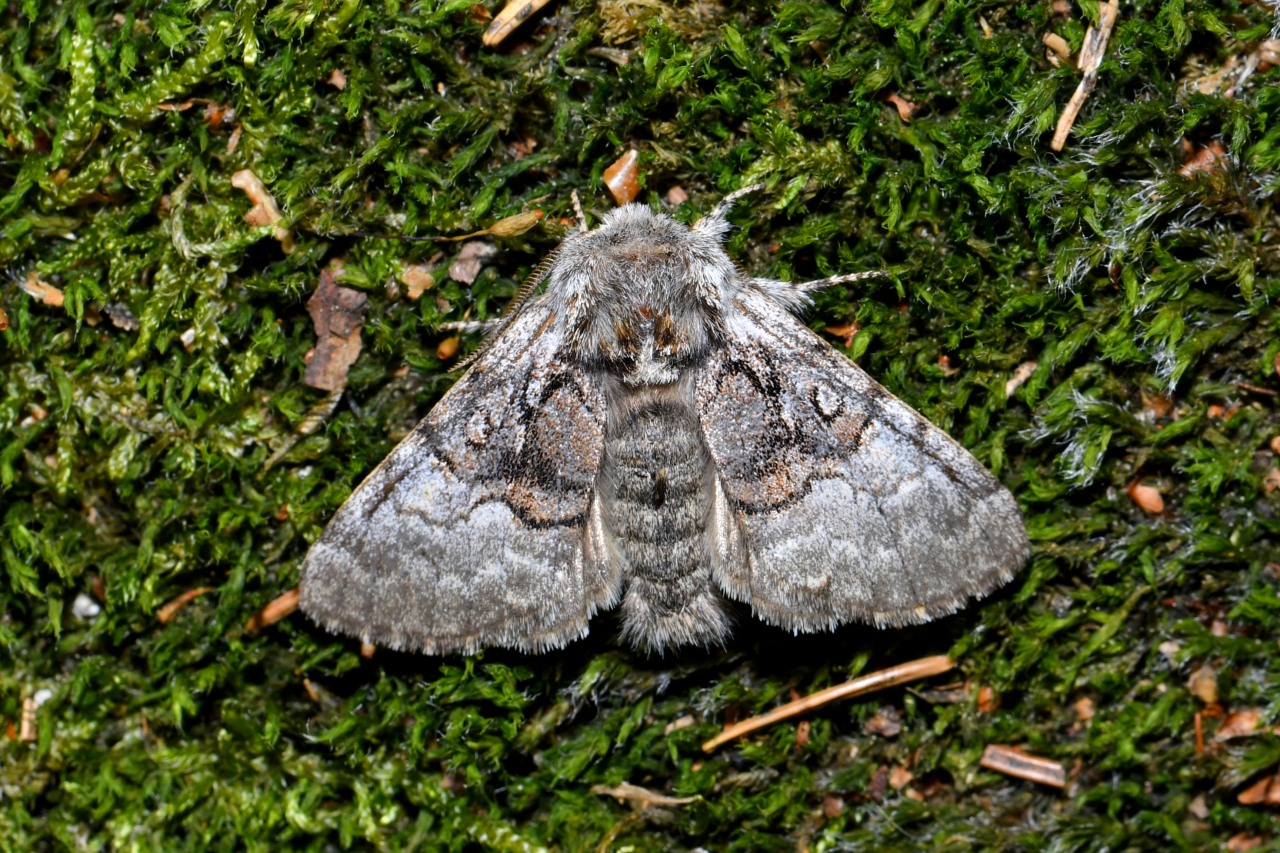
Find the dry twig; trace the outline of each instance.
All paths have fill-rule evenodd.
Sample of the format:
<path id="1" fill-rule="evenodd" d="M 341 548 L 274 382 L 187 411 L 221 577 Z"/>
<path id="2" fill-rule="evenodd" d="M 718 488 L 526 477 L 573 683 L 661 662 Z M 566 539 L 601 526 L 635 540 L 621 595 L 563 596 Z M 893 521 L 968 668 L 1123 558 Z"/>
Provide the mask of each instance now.
<path id="1" fill-rule="evenodd" d="M 704 752 L 710 752 L 727 741 L 839 699 L 852 697 L 943 673 L 953 669 L 955 664 L 950 658 L 940 655 L 916 660 L 863 676 L 818 692 L 778 707 L 768 713 L 750 718 L 725 728 L 720 734 L 704 743 L 702 747 Z"/>
<path id="2" fill-rule="evenodd" d="M 1119 0 L 1111 0 L 1100 7 L 1100 21 L 1097 27 L 1089 26 L 1079 56 L 1078 67 L 1083 73 L 1082 79 L 1059 119 L 1051 145 L 1053 151 L 1061 151 L 1065 145 L 1066 139 L 1084 103 L 1097 84 L 1097 74 L 1112 30 L 1118 18 Z"/>
<path id="3" fill-rule="evenodd" d="M 993 744 L 987 746 L 980 761 L 981 766 L 1016 778 L 1024 779 L 1057 788 L 1064 788 L 1066 783 L 1065 769 L 1061 763 L 1052 760 L 1030 755 L 1014 747 Z"/>

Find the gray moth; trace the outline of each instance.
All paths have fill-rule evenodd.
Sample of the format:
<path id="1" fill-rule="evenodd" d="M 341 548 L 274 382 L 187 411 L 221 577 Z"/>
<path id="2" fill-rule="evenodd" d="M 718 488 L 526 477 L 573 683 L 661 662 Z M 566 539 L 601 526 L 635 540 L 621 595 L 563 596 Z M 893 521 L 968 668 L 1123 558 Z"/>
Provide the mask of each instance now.
<path id="1" fill-rule="evenodd" d="M 722 249 L 728 205 L 755 186 L 731 195 L 692 228 L 636 203 L 610 211 L 597 229 L 572 234 L 539 266 L 455 385 L 345 502 L 310 550 L 302 566 L 301 608 L 325 627 L 376 644 L 440 655 L 497 646 L 541 652 L 586 635 L 592 614 L 621 604 L 624 638 L 644 650 L 723 643 L 731 630 L 725 601 L 745 602 L 761 620 L 794 632 L 828 630 L 853 620 L 883 627 L 916 624 L 950 613 L 1008 581 L 1030 554 L 1024 523 L 1011 493 L 960 445 L 886 390 L 796 319 L 813 290 L 863 276 L 791 284 L 744 275 Z"/>

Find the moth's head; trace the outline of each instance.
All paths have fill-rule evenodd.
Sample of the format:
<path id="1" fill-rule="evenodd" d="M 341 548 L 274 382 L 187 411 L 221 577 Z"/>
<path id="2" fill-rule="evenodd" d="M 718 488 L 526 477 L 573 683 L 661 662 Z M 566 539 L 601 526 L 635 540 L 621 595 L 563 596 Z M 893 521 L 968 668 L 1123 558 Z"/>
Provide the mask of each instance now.
<path id="1" fill-rule="evenodd" d="M 580 360 L 608 367 L 631 385 L 675 382 L 681 369 L 701 359 L 723 333 L 723 312 L 738 286 L 739 274 L 720 244 L 718 233 L 701 232 L 636 203 L 609 212 L 598 229 L 568 238 L 561 248 L 549 277 L 548 296 L 562 302 L 569 346 Z"/>

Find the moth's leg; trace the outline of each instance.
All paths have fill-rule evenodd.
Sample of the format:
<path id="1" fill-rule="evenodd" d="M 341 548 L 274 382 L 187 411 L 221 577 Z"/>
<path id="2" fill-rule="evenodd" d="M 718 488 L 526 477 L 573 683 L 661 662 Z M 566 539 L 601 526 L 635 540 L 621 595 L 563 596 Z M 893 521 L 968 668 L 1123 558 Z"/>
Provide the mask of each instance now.
<path id="1" fill-rule="evenodd" d="M 888 277 L 887 271 L 879 270 L 839 275 L 807 282 L 792 283 L 791 286 L 804 293 L 808 293 L 841 284 L 872 278 Z"/>
<path id="2" fill-rule="evenodd" d="M 581 233 L 586 233 L 589 229 L 587 221 L 576 190 L 571 190 L 571 198 Z"/>
<path id="3" fill-rule="evenodd" d="M 499 317 L 480 321 L 469 320 L 457 321 L 449 321 L 439 324 L 438 328 L 442 331 L 462 333 L 472 333 L 479 332 L 487 334 L 493 331 L 501 325 L 503 318 Z"/>

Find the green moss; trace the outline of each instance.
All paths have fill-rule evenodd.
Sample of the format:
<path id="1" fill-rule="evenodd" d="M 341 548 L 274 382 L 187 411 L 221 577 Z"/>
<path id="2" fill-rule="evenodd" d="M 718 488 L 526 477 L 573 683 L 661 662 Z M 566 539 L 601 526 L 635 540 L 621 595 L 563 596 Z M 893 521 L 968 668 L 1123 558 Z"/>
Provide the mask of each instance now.
<path id="1" fill-rule="evenodd" d="M 1043 60 L 1042 34 L 1053 30 L 1077 50 L 1097 3 L 1061 19 L 1044 3 L 783 2 L 774 7 L 561 2 L 496 50 L 480 47 L 483 22 L 468 2 L 96 3 L 10 4 L 0 30 L 0 298 L 10 326 L 0 334 L 0 637 L 7 655 L 0 669 L 0 839 L 15 849 L 618 849 L 655 850 L 1212 848 L 1243 832 L 1277 843 L 1274 810 L 1237 802 L 1242 788 L 1280 770 L 1280 737 L 1233 739 L 1196 746 L 1191 670 L 1212 666 L 1224 709 L 1259 707 L 1265 729 L 1280 718 L 1278 494 L 1265 477 L 1277 467 L 1280 264 L 1280 89 L 1270 68 L 1232 94 L 1193 83 L 1254 49 L 1275 27 L 1263 3 L 1125 3 L 1098 80 L 1061 156 L 1047 142 L 1078 75 Z M 630 146 L 640 150 L 646 201 L 658 205 L 675 184 L 691 197 L 675 214 L 690 219 L 731 189 L 759 179 L 769 188 L 735 212 L 731 251 L 753 273 L 799 279 L 879 267 L 890 277 L 818 297 L 813 325 L 857 323 L 850 351 L 871 374 L 979 453 L 1018 495 L 1036 551 L 1011 588 L 956 616 L 916 630 L 791 638 L 744 617 L 728 648 L 651 660 L 619 646 L 612 617 L 597 618 L 589 638 L 552 655 L 435 659 L 379 651 L 371 661 L 298 615 L 253 635 L 246 619 L 296 582 L 300 557 L 341 501 L 454 380 L 436 354 L 441 319 L 493 317 L 556 240 L 575 188 L 592 217 L 609 208 L 601 171 Z M 363 352 L 336 413 L 271 467 L 264 464 L 324 397 L 300 383 L 314 335 L 305 304 L 321 268 L 336 257 L 370 300 Z M 793 720 L 704 756 L 698 746 L 725 722 L 880 666 L 950 650 L 967 681 L 995 690 L 994 710 L 923 684 L 812 712 L 805 740 Z M 458 234 L 537 206 L 550 224 L 510 241 L 470 288 L 447 277 L 456 244 L 408 244 L 350 233 Z M 1067 765 L 1073 784 L 1060 794 L 979 767 L 987 743 L 1015 744 Z M 242 217 L 251 206 L 230 176 L 251 168 L 275 195 L 298 245 L 292 253 Z M 591 791 L 625 781 L 696 802 L 638 810 Z M 439 283 L 416 303 L 394 299 L 386 286 L 405 262 L 429 265 Z M 1160 486 L 1167 510 L 1153 519 L 1124 494 L 1135 478 Z M 1184 140 L 1195 150 L 1220 142 L 1226 159 L 1186 175 Z M 30 274 L 62 290 L 63 306 L 39 304 L 21 288 Z M 167 623 L 157 617 L 163 603 L 199 586 L 211 589 Z M 18 739 L 24 702 L 45 689 L 32 742 Z M 902 719 L 892 738 L 863 728 L 885 706 Z M 897 766 L 909 767 L 923 803 L 885 783 Z M 909 124 L 882 97 L 891 92 L 921 106 Z M 1005 382 L 1032 360 L 1030 377 L 1009 396 Z M 91 619 L 72 608 L 80 595 L 102 604 Z M 127 308 L 138 325 L 113 323 L 107 306 Z M 1072 708 L 1084 698 L 1097 710 L 1086 722 Z"/>

